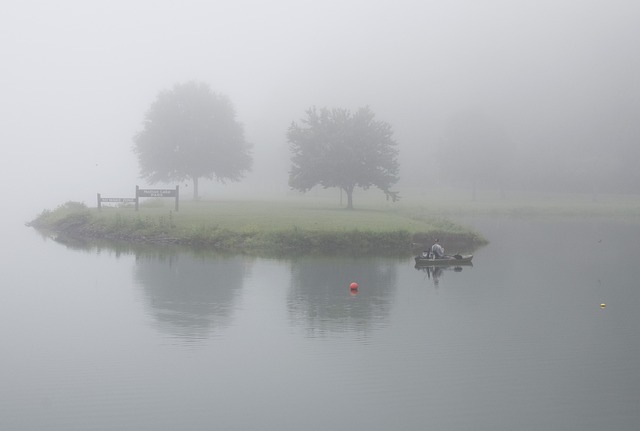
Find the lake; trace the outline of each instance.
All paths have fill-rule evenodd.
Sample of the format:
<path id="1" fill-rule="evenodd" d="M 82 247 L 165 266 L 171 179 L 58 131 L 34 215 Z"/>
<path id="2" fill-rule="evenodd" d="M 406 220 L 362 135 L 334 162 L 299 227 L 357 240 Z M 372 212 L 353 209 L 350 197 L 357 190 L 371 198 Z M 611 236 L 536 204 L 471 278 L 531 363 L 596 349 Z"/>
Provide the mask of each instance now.
<path id="1" fill-rule="evenodd" d="M 129 249 L 70 247 L 42 237 L 33 230 L 19 225 L 6 228 L 0 304 L 0 430 L 426 430 L 637 430 L 640 423 L 640 299 L 637 256 L 640 248 L 640 222 L 627 220 L 470 218 L 461 220 L 484 234 L 491 243 L 475 252 L 473 266 L 432 272 L 414 268 L 413 259 L 314 257 L 275 259 L 218 255 L 170 247 Z M 357 293 L 348 289 L 351 282 L 360 283 Z"/>

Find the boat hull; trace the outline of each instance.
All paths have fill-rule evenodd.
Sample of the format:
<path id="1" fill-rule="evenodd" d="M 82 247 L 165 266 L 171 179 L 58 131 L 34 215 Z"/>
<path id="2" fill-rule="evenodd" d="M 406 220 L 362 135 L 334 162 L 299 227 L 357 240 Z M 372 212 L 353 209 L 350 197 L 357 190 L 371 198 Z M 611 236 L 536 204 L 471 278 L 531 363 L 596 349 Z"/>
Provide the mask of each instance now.
<path id="1" fill-rule="evenodd" d="M 473 255 L 456 255 L 459 257 L 449 256 L 439 259 L 434 259 L 421 256 L 415 257 L 416 266 L 449 266 L 468 265 L 472 265 L 472 261 Z"/>

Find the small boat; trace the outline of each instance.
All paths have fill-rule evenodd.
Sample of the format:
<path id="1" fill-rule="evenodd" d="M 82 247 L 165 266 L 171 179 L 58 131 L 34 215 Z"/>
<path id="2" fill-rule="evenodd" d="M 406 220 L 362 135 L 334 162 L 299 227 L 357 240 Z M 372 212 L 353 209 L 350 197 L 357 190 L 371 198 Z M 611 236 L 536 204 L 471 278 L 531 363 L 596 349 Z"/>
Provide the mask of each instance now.
<path id="1" fill-rule="evenodd" d="M 463 255 L 458 254 L 454 255 L 447 255 L 442 258 L 434 258 L 430 256 L 420 255 L 415 257 L 416 266 L 447 266 L 468 265 L 472 265 L 472 261 L 473 255 Z"/>

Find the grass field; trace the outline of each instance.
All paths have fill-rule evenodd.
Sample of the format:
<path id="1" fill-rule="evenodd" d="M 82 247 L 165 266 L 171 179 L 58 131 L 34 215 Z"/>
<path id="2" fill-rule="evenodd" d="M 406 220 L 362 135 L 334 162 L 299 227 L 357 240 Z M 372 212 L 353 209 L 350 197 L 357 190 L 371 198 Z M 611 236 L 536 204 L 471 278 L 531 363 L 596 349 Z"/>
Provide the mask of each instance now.
<path id="1" fill-rule="evenodd" d="M 179 211 L 175 211 L 171 200 L 147 199 L 141 203 L 139 211 L 135 211 L 133 205 L 105 207 L 100 211 L 82 204 L 69 202 L 52 211 L 45 211 L 29 224 L 39 229 L 51 231 L 59 235 L 73 235 L 88 238 L 122 240 L 134 242 L 171 242 L 204 246 L 222 250 L 286 253 L 316 251 L 323 253 L 344 250 L 374 251 L 396 253 L 411 249 L 411 244 L 425 244 L 437 237 L 470 249 L 487 241 L 481 234 L 452 221 L 458 216 L 481 215 L 516 216 L 557 216 L 566 217 L 583 216 L 640 216 L 640 198 L 633 196 L 600 196 L 594 201 L 591 196 L 546 194 L 512 197 L 503 200 L 496 196 L 480 194 L 476 200 L 460 192 L 438 190 L 429 192 L 418 192 L 404 196 L 402 201 L 396 203 L 386 202 L 378 196 L 361 195 L 353 211 L 341 208 L 334 195 L 293 197 L 267 200 L 188 200 L 181 202 Z"/>

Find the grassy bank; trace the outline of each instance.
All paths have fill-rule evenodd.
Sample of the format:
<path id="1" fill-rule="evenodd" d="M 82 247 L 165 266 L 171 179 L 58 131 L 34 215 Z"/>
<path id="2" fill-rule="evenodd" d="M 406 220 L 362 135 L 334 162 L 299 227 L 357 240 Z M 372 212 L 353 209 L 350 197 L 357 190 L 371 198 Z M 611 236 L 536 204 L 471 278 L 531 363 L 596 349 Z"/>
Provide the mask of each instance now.
<path id="1" fill-rule="evenodd" d="M 100 211 L 78 203 L 69 202 L 51 211 L 44 211 L 28 225 L 56 236 L 72 238 L 110 240 L 134 242 L 185 244 L 225 251 L 265 254 L 330 253 L 336 252 L 378 254 L 404 254 L 412 251 L 412 246 L 421 246 L 437 237 L 460 248 L 471 249 L 487 242 L 481 235 L 442 217 L 427 216 L 418 211 L 401 207 L 367 207 L 350 211 L 325 205 L 321 202 L 281 202 L 205 201 L 183 203 L 178 212 L 158 201 L 148 201 L 136 212 L 133 207 L 104 208 Z"/>
<path id="2" fill-rule="evenodd" d="M 410 207 L 424 215 L 448 217 L 467 216 L 471 215 L 519 217 L 555 216 L 553 217 L 640 217 L 640 195 L 622 194 L 602 194 L 539 192 L 520 192 L 508 191 L 503 198 L 497 190 L 478 190 L 476 200 L 472 199 L 470 190 L 466 190 L 442 188 L 427 188 L 423 190 L 416 189 L 404 194 L 400 204 Z"/>
<path id="3" fill-rule="evenodd" d="M 633 195 L 585 195 L 554 194 L 550 193 L 510 195 L 504 200 L 495 192 L 479 192 L 475 201 L 464 190 L 426 189 L 405 193 L 399 203 L 386 203 L 374 194 L 370 200 L 367 194 L 358 195 L 358 206 L 351 212 L 339 206 L 339 195 L 323 194 L 296 196 L 259 201 L 217 200 L 183 201 L 179 212 L 173 211 L 172 202 L 165 200 L 145 200 L 137 212 L 131 206 L 103 208 L 102 212 L 79 203 L 68 203 L 50 211 L 43 211 L 30 225 L 60 238 L 69 237 L 87 240 L 113 240 L 134 243 L 172 243 L 198 246 L 223 251 L 263 254 L 320 253 L 346 252 L 350 253 L 401 254 L 412 252 L 412 245 L 419 247 L 440 237 L 450 250 L 469 251 L 487 242 L 478 232 L 450 221 L 463 216 L 536 217 L 640 217 L 640 197 Z"/>

